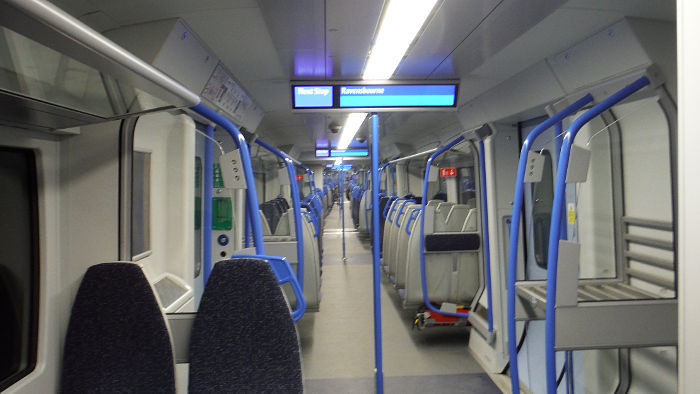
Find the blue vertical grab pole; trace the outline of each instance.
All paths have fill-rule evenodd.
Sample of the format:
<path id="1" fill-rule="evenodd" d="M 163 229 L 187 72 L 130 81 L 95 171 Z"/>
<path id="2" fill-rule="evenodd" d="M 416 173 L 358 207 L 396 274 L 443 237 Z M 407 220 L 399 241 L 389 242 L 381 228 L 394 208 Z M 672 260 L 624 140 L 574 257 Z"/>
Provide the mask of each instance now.
<path id="1" fill-rule="evenodd" d="M 378 138 L 378 115 L 374 112 L 371 116 L 372 137 L 371 144 L 372 156 L 371 156 L 372 190 L 372 206 L 375 207 L 372 211 L 372 233 L 373 241 L 372 245 L 373 255 L 373 285 L 374 307 L 374 324 L 376 385 L 376 390 L 378 394 L 383 394 L 382 342 L 381 305 L 380 281 L 380 260 L 379 225 L 379 212 L 377 208 L 379 205 L 379 199 L 378 195 L 379 191 L 378 162 L 379 150 L 378 146 L 379 142 Z"/>
<path id="2" fill-rule="evenodd" d="M 567 350 L 565 353 L 565 358 L 564 367 L 566 371 L 566 394 L 572 394 L 574 381 L 573 376 L 574 367 L 573 366 L 573 351 Z M 555 150 L 557 154 L 556 158 L 558 159 L 561 149 L 562 141 L 563 125 L 561 121 L 555 125 Z M 565 203 L 560 208 L 562 212 L 561 215 L 560 229 L 559 240 L 566 240 L 567 238 L 566 216 L 565 211 Z"/>
<path id="3" fill-rule="evenodd" d="M 204 175 L 203 180 L 203 227 L 202 238 L 203 246 L 203 283 L 206 287 L 212 268 L 212 210 L 213 172 L 213 140 L 215 126 L 211 123 L 206 129 L 206 134 L 209 138 L 205 139 L 204 170 L 203 171 Z"/>
<path id="4" fill-rule="evenodd" d="M 340 178 L 340 185 L 339 189 L 340 193 L 340 210 L 341 222 L 342 244 L 342 257 L 343 261 L 346 261 L 345 236 L 344 213 L 344 201 L 345 195 L 344 186 L 345 188 L 344 181 L 344 169 L 343 165 L 344 161 L 341 157 Z"/>
<path id="5" fill-rule="evenodd" d="M 304 252 L 301 207 L 301 199 L 298 184 L 296 181 L 296 170 L 292 161 L 289 157 L 285 155 L 284 160 L 286 164 L 290 181 L 290 190 L 292 205 L 294 212 L 295 228 L 295 232 L 297 247 L 297 280 L 302 290 L 304 289 L 304 268 L 305 263 Z M 282 153 L 275 150 L 270 149 L 275 153 Z M 273 148 L 266 144 L 268 148 Z M 261 141 L 257 140 L 259 144 Z"/>
<path id="6" fill-rule="evenodd" d="M 515 313 L 515 285 L 517 272 L 518 239 L 524 192 L 524 180 L 527 163 L 527 156 L 536 138 L 545 131 L 554 125 L 561 122 L 566 117 L 571 115 L 593 100 L 592 95 L 588 94 L 582 98 L 537 126 L 529 134 L 523 144 L 517 171 L 510 228 L 510 232 L 507 277 L 507 330 L 510 364 L 512 394 L 519 394 L 519 377 L 517 353 L 517 343 Z"/>
<path id="7" fill-rule="evenodd" d="M 547 390 L 548 394 L 557 394 L 557 379 L 555 341 L 555 313 L 559 242 L 559 238 L 562 212 L 558 208 L 564 204 L 566 178 L 568 165 L 573 142 L 578 132 L 586 123 L 650 83 L 646 75 L 638 79 L 604 100 L 577 118 L 572 124 L 565 135 L 562 144 L 560 156 L 558 161 L 552 215 L 550 225 L 547 268 L 545 330 L 545 357 Z"/>

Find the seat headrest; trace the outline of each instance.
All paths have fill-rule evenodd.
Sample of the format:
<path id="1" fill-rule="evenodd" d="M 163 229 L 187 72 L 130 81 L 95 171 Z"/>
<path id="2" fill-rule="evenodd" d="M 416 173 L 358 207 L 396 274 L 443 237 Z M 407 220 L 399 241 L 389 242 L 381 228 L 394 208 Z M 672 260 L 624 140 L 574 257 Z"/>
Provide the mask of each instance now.
<path id="1" fill-rule="evenodd" d="M 249 259 L 245 258 L 219 262 L 214 267 L 201 300 L 196 320 L 193 325 L 190 346 L 190 369 L 189 392 L 272 392 L 299 393 L 303 391 L 299 345 L 295 326 L 277 279 L 267 261 L 260 259 Z"/>
<path id="2" fill-rule="evenodd" d="M 96 392 L 175 392 L 174 362 L 170 339 L 162 313 L 152 289 L 141 268 L 135 263 L 104 263 L 90 267 L 83 278 L 75 298 L 66 336 L 61 387 L 61 393 Z"/>

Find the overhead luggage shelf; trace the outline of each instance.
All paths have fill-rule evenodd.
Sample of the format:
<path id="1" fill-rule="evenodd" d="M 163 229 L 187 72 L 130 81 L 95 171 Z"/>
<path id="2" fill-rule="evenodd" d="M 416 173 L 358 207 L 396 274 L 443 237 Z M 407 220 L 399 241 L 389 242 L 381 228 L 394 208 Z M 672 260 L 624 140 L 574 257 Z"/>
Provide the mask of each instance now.
<path id="1" fill-rule="evenodd" d="M 50 3 L 40 0 L 8 0 L 0 2 L 0 38 L 4 43 L 0 48 L 0 56 L 3 60 L 0 69 L 4 69 L 0 77 L 0 102 L 5 104 L 0 112 L 4 123 L 15 124 L 41 129 L 62 129 L 112 119 L 117 119 L 157 110 L 192 106 L 199 103 L 200 98 L 176 81 L 141 60 Z"/>

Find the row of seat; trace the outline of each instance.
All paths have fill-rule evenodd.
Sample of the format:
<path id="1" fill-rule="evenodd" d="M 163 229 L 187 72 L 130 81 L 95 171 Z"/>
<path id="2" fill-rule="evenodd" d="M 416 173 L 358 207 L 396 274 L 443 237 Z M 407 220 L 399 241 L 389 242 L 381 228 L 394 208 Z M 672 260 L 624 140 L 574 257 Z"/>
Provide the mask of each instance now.
<path id="1" fill-rule="evenodd" d="M 445 303 L 468 305 L 477 297 L 482 287 L 482 259 L 481 237 L 477 210 L 472 204 L 456 204 L 433 199 L 427 203 L 425 212 L 421 212 L 421 204 L 414 198 L 397 198 L 391 201 L 386 215 L 382 244 L 382 262 L 384 271 L 389 277 L 398 291 L 405 308 L 413 308 L 424 304 L 424 300 L 421 281 L 420 253 L 425 253 L 426 283 L 430 302 L 438 305 Z M 421 252 L 420 222 L 424 214 L 426 215 L 424 231 L 423 248 Z"/>
<path id="2" fill-rule="evenodd" d="M 82 280 L 74 302 L 66 336 L 60 392 L 69 394 L 91 392 L 175 393 L 175 362 L 189 362 L 188 392 L 278 392 L 303 393 L 300 353 L 296 329 L 273 269 L 267 260 L 246 258 L 219 262 L 214 266 L 189 333 L 189 344 L 186 348 L 187 360 L 178 360 L 180 351 L 171 340 L 175 334 L 165 319 L 151 286 L 139 265 L 134 263 L 104 263 L 90 267 Z"/>

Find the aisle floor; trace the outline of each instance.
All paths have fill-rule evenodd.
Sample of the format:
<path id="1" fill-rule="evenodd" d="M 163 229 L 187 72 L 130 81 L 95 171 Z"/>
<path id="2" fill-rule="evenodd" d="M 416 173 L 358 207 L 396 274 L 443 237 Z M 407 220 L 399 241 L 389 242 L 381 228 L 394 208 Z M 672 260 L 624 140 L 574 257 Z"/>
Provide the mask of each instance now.
<path id="1" fill-rule="evenodd" d="M 372 258 L 369 240 L 362 238 L 353 228 L 348 204 L 346 204 L 345 239 L 347 261 L 343 262 L 341 223 L 338 205 L 334 206 L 325 223 L 321 306 L 319 312 L 306 314 L 298 325 L 305 381 L 305 393 L 370 393 L 375 391 L 374 366 L 374 337 L 372 293 Z M 412 330 L 412 318 L 415 311 L 405 311 L 399 307 L 398 297 L 390 282 L 383 277 L 382 291 L 383 367 L 385 379 L 385 393 L 477 393 L 484 394 L 501 392 L 469 353 L 467 346 L 468 334 L 465 328 L 435 328 L 422 331 Z"/>

